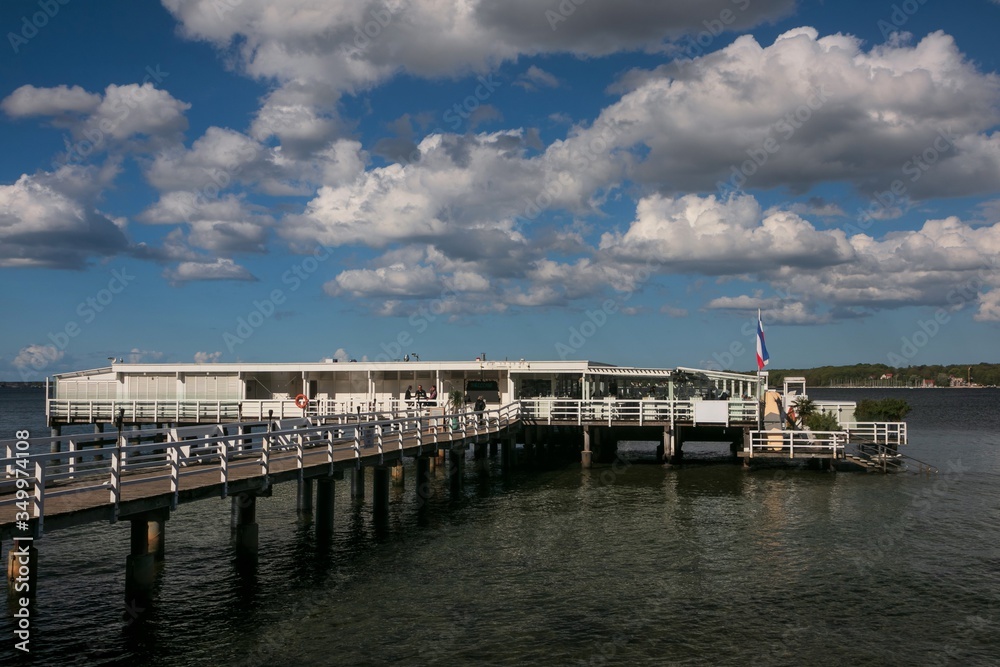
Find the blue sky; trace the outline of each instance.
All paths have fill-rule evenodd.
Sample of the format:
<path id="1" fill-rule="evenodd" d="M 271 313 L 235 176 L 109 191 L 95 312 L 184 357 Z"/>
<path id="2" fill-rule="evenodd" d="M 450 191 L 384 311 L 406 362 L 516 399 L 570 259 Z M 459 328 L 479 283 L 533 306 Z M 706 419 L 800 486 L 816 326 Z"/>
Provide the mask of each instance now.
<path id="1" fill-rule="evenodd" d="M 7 316 L 0 332 L 0 379 L 19 380 L 103 365 L 110 356 L 136 361 L 275 361 L 396 357 L 415 352 L 423 359 L 510 358 L 585 358 L 621 364 L 752 369 L 756 311 L 762 310 L 773 368 L 872 362 L 905 364 L 996 362 L 1000 300 L 1000 76 L 993 29 L 1000 20 L 1000 3 L 970 0 L 959 11 L 939 1 L 800 3 L 793 0 L 706 0 L 701 2 L 400 0 L 355 1 L 171 0 L 155 3 L 38 0 L 0 4 L 0 138 L 0 304 Z"/>

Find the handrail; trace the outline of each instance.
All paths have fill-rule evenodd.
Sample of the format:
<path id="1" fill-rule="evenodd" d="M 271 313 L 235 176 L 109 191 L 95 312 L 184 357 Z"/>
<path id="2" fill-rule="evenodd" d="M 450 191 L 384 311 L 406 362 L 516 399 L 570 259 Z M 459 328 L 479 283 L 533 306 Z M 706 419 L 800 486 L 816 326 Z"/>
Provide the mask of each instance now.
<path id="1" fill-rule="evenodd" d="M 927 462 L 921 460 L 909 455 L 901 453 L 896 449 L 890 445 L 876 442 L 858 443 L 855 446 L 859 452 L 882 466 L 883 472 L 887 470 L 889 460 L 900 461 L 912 461 L 920 465 L 922 470 L 925 466 L 928 471 L 939 472 L 937 467 Z M 876 453 L 872 454 L 868 448 L 874 448 Z M 898 467 L 898 462 L 892 465 Z"/>
<path id="2" fill-rule="evenodd" d="M 796 452 L 802 453 L 827 455 L 839 458 L 843 452 L 847 441 L 846 433 L 842 431 L 756 430 L 750 432 L 750 447 L 747 453 L 752 459 L 755 452 L 787 454 L 791 458 L 795 458 Z"/>
<path id="3" fill-rule="evenodd" d="M 449 441 L 468 437 L 471 424 L 473 434 L 503 429 L 522 417 L 522 406 L 517 402 L 476 413 L 466 412 L 432 415 L 427 411 L 406 411 L 386 417 L 381 413 L 333 414 L 286 420 L 254 421 L 164 429 L 132 429 L 118 433 L 29 438 L 26 456 L 18 440 L 0 440 L 0 507 L 16 505 L 20 497 L 15 491 L 30 479 L 32 512 L 39 537 L 43 531 L 46 498 L 104 489 L 113 508 L 112 520 L 117 519 L 123 486 L 170 480 L 171 507 L 177 507 L 181 478 L 210 470 L 196 464 L 208 464 L 215 468 L 225 498 L 233 470 L 246 466 L 256 466 L 266 485 L 274 452 L 290 452 L 300 472 L 305 464 L 305 449 L 323 446 L 332 471 L 336 451 L 353 451 L 353 458 L 360 462 L 363 438 L 371 434 L 381 462 L 384 451 L 384 432 L 398 430 L 398 452 L 406 449 L 403 432 L 417 431 L 412 441 L 422 453 L 425 421 L 438 442 L 437 424 L 457 419 L 462 430 L 450 433 Z M 109 460 L 103 458 L 103 449 L 92 449 L 93 460 L 85 461 L 81 443 L 114 444 Z M 66 452 L 48 451 L 47 444 L 69 441 L 74 455 L 67 460 Z M 129 473 L 152 473 L 152 477 L 130 478 Z"/>
<path id="4" fill-rule="evenodd" d="M 524 417 L 543 421 L 548 424 L 570 422 L 580 425 L 584 422 L 604 422 L 610 425 L 618 421 L 634 421 L 642 425 L 648 422 L 696 422 L 697 405 L 726 405 L 724 421 L 711 420 L 704 423 L 718 423 L 728 425 L 733 423 L 752 424 L 758 420 L 759 403 L 755 400 L 731 399 L 727 401 L 706 401 L 682 399 L 671 400 L 611 398 L 582 400 L 578 399 L 545 397 L 532 399 L 520 399 L 524 412 Z"/>

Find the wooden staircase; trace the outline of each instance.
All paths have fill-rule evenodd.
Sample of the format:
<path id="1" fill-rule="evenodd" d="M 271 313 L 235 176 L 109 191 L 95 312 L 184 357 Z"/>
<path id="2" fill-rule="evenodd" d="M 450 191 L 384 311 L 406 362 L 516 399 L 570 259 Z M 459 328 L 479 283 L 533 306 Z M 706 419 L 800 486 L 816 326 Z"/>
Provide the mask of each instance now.
<path id="1" fill-rule="evenodd" d="M 867 470 L 885 473 L 898 472 L 908 469 L 908 463 L 917 464 L 917 472 L 938 472 L 937 468 L 929 464 L 898 452 L 897 445 L 872 442 L 856 442 L 850 443 L 845 453 L 845 459 Z"/>

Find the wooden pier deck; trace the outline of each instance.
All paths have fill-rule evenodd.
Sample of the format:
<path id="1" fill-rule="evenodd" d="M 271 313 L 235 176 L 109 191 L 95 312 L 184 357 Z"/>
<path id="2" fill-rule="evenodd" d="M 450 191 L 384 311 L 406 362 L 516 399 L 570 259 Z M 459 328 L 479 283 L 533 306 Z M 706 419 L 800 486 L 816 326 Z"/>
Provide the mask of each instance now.
<path id="1" fill-rule="evenodd" d="M 425 410 L 390 414 L 347 414 L 153 429 L 133 428 L 117 434 L 102 432 L 0 442 L 5 454 L 0 460 L 0 540 L 98 521 L 112 521 L 208 497 L 223 497 L 244 493 L 267 495 L 274 483 L 343 475 L 341 471 L 363 466 L 376 466 L 485 438 L 496 437 L 521 424 L 582 428 L 582 462 L 589 468 L 591 456 L 589 432 L 595 428 L 650 427 L 662 430 L 665 461 L 680 453 L 680 430 L 709 427 L 744 434 L 744 447 L 735 453 L 743 459 L 847 458 L 846 446 L 854 440 L 894 446 L 907 442 L 905 424 L 851 423 L 841 432 L 757 431 L 756 401 L 585 401 L 562 399 L 521 400 L 483 413 L 482 424 L 474 413 L 430 414 Z M 46 451 L 55 443 L 63 451 Z"/>
<path id="2" fill-rule="evenodd" d="M 205 432 L 205 427 L 170 429 L 127 430 L 113 446 L 17 456 L 17 443 L 7 442 L 8 455 L 0 461 L 7 474 L 0 482 L 0 540 L 25 535 L 25 530 L 17 525 L 27 510 L 33 534 L 99 521 L 113 521 L 160 509 L 175 509 L 178 504 L 211 497 L 225 497 L 249 492 L 266 496 L 274 484 L 302 479 L 329 477 L 357 467 L 393 464 L 406 456 L 419 456 L 501 435 L 520 422 L 517 410 L 503 408 L 486 413 L 481 424 L 473 414 L 464 414 L 457 428 L 452 427 L 450 418 L 401 416 L 386 420 L 339 423 L 313 425 L 307 420 L 282 420 L 274 430 L 259 422 L 227 425 L 240 433 L 225 433 L 217 426 L 219 435 L 183 439 L 193 430 Z M 98 434 L 77 437 L 76 445 L 118 439 L 114 434 Z"/>

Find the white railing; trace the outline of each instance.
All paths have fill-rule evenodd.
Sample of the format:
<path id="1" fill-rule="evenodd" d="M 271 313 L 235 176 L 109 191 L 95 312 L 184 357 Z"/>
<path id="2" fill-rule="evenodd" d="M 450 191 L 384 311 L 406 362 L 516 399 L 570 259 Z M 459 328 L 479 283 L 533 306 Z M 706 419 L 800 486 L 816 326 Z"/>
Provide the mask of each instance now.
<path id="1" fill-rule="evenodd" d="M 750 458 L 762 454 L 780 454 L 789 458 L 808 456 L 821 456 L 842 459 L 848 435 L 842 431 L 801 431 L 797 430 L 771 431 L 751 430 L 750 448 L 748 453 Z"/>
<path id="2" fill-rule="evenodd" d="M 227 421 L 238 421 L 240 417 L 240 400 L 216 401 L 190 400 L 87 400 L 52 399 L 47 402 L 47 412 L 52 423 L 82 423 L 111 422 L 121 413 L 125 422 L 133 423 L 202 422 L 215 423 Z"/>
<path id="3" fill-rule="evenodd" d="M 856 403 L 852 401 L 832 401 L 814 400 L 813 404 L 817 412 L 831 415 L 835 417 L 840 425 L 854 421 L 854 412 L 856 408 Z M 794 406 L 793 401 L 790 406 Z M 790 407 L 786 405 L 786 409 Z"/>
<path id="4" fill-rule="evenodd" d="M 848 432 L 850 441 L 864 441 L 887 445 L 906 445 L 908 441 L 907 428 L 906 422 L 848 422 L 840 425 Z"/>
<path id="5" fill-rule="evenodd" d="M 521 419 L 521 407 L 518 402 L 478 413 L 470 412 L 430 414 L 428 410 L 412 410 L 388 416 L 380 413 L 341 414 L 160 429 L 132 429 L 120 432 L 59 436 L 0 441 L 0 471 L 0 510 L 14 511 L 16 520 L 34 520 L 38 536 L 43 532 L 46 499 L 94 491 L 106 491 L 116 519 L 124 487 L 169 481 L 172 507 L 177 505 L 182 479 L 214 470 L 225 498 L 233 472 L 249 467 L 269 485 L 268 476 L 276 456 L 293 457 L 300 471 L 305 464 L 305 455 L 324 448 L 332 474 L 335 461 L 350 461 L 377 456 L 380 463 L 385 452 L 434 446 L 504 429 Z M 53 444 L 69 447 L 64 451 L 49 451 Z"/>
<path id="6" fill-rule="evenodd" d="M 524 418 L 549 423 L 571 422 L 579 424 L 597 422 L 606 422 L 610 425 L 620 421 L 637 422 L 640 426 L 647 422 L 666 423 L 680 422 L 697 424 L 695 406 L 699 401 L 682 400 L 624 399 L 602 399 L 582 400 L 555 398 L 521 399 Z M 727 404 L 727 408 L 722 411 L 722 418 L 703 423 L 723 425 L 756 423 L 758 416 L 758 401 L 732 400 L 730 401 L 708 401 L 717 405 Z"/>
<path id="7" fill-rule="evenodd" d="M 197 400 L 120 400 L 116 399 L 98 400 L 50 399 L 45 406 L 50 423 L 89 423 L 114 421 L 120 411 L 124 410 L 124 421 L 128 423 L 219 423 L 271 418 L 278 419 L 307 416 L 368 413 L 372 407 L 381 412 L 394 412 L 408 408 L 402 400 L 393 398 L 371 402 L 359 401 L 340 401 L 332 399 L 312 399 L 305 409 L 299 407 L 293 398 L 285 399 L 235 399 L 219 401 Z"/>

